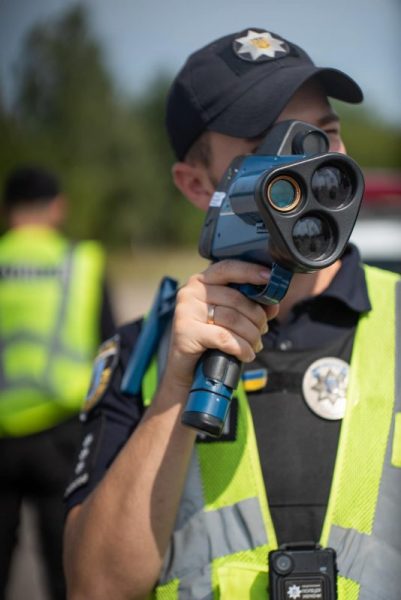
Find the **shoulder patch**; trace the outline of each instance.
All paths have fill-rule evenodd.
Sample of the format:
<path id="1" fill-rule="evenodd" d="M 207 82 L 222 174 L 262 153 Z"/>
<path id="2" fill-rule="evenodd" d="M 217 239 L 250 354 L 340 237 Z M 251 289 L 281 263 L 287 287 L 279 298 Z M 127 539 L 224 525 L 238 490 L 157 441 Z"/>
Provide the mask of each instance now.
<path id="1" fill-rule="evenodd" d="M 120 350 L 120 335 L 116 335 L 105 341 L 100 347 L 94 362 L 91 381 L 89 388 L 81 413 L 81 420 L 85 420 L 88 412 L 99 402 L 106 390 L 110 381 L 114 369 L 118 361 Z"/>

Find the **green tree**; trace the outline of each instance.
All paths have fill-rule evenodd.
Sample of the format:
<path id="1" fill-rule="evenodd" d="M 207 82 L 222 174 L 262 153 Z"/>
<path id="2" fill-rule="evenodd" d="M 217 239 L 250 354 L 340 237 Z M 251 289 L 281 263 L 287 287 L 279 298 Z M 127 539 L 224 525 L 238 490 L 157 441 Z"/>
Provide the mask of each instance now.
<path id="1" fill-rule="evenodd" d="M 36 26 L 27 37 L 20 66 L 17 113 L 28 129 L 45 132 L 58 144 L 58 154 L 66 166 L 74 163 L 78 154 L 80 159 L 95 160 L 104 153 L 107 137 L 103 132 L 113 117 L 115 100 L 112 80 L 104 66 L 102 54 L 99 45 L 90 37 L 87 16 L 83 8 L 75 7 L 58 21 Z"/>
<path id="2" fill-rule="evenodd" d="M 90 36 L 86 12 L 81 7 L 75 7 L 56 22 L 37 25 L 27 36 L 19 65 L 18 92 L 15 110 L 19 124 L 27 139 L 31 139 L 30 150 L 26 150 L 26 159 L 44 162 L 62 172 L 65 187 L 70 196 L 72 203 L 70 231 L 77 236 L 92 235 L 101 236 L 98 215 L 103 208 L 105 175 L 102 164 L 108 151 L 116 106 L 112 80 L 104 66 L 100 47 Z"/>
<path id="3" fill-rule="evenodd" d="M 152 199 L 152 210 L 150 222 L 152 229 L 147 232 L 147 238 L 172 245 L 181 244 L 195 244 L 205 215 L 189 204 L 178 191 L 172 182 L 171 168 L 175 159 L 169 143 L 164 124 L 165 116 L 165 101 L 171 79 L 160 73 L 136 107 L 137 114 L 146 131 L 146 146 L 144 150 L 147 155 L 146 167 Z M 152 236 L 152 230 L 158 233 Z"/>
<path id="4" fill-rule="evenodd" d="M 27 36 L 20 61 L 17 99 L 13 115 L 9 115 L 6 126 L 11 126 L 15 146 L 11 152 L 15 162 L 25 159 L 44 163 L 59 170 L 63 174 L 64 186 L 72 201 L 69 229 L 70 233 L 78 237 L 90 235 L 101 239 L 110 245 L 176 244 L 194 240 L 193 229 L 198 233 L 200 218 L 179 195 L 172 185 L 170 173 L 172 159 L 163 126 L 164 98 L 167 87 L 167 78 L 160 77 L 142 99 L 125 101 L 116 93 L 113 79 L 106 69 L 100 46 L 91 33 L 86 12 L 82 7 L 75 7 L 54 22 L 37 25 Z"/>
<path id="5" fill-rule="evenodd" d="M 369 168 L 401 169 L 401 125 L 397 124 L 392 125 L 377 117 L 374 111 L 360 106 L 354 107 L 338 103 L 336 107 L 341 117 L 343 136 L 348 152 L 362 167 Z"/>

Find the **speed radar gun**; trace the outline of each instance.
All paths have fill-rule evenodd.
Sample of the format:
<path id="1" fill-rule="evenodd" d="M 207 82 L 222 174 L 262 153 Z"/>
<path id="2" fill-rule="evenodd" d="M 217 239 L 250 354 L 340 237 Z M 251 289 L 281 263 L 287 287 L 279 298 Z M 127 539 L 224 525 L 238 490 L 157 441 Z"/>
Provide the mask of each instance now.
<path id="1" fill-rule="evenodd" d="M 211 200 L 200 238 L 199 251 L 202 256 L 213 261 L 231 258 L 257 263 L 271 268 L 271 278 L 266 286 L 243 285 L 238 288 L 249 298 L 262 304 L 275 304 L 281 301 L 289 287 L 293 273 L 310 273 L 329 266 L 341 256 L 350 237 L 359 211 L 364 189 L 363 177 L 359 166 L 350 158 L 342 154 L 328 152 L 329 144 L 326 134 L 321 130 L 300 121 L 285 121 L 275 125 L 266 136 L 255 154 L 236 157 L 230 165 Z M 229 409 L 232 396 L 241 376 L 241 363 L 237 358 L 217 350 L 209 350 L 203 354 L 198 363 L 189 397 L 182 415 L 182 423 L 217 438 L 221 435 Z"/>

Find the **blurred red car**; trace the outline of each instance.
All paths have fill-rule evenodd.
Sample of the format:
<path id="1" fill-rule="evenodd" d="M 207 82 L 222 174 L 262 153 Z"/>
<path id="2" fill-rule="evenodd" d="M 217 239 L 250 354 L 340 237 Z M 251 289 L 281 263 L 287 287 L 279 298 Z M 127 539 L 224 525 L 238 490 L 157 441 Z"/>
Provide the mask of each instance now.
<path id="1" fill-rule="evenodd" d="M 366 170 L 364 174 L 365 178 L 365 192 L 359 216 L 350 240 L 360 249 L 363 262 L 401 273 L 401 171 L 382 171 Z"/>

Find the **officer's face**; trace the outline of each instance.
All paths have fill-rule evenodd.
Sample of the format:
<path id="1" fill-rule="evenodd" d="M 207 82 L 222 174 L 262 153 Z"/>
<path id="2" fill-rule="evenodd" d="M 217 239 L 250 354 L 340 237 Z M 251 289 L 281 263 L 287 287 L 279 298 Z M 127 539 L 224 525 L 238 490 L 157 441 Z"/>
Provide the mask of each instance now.
<path id="1" fill-rule="evenodd" d="M 300 120 L 321 128 L 328 135 L 330 143 L 330 151 L 345 153 L 345 148 L 341 138 L 339 120 L 329 103 L 326 96 L 318 83 L 313 81 L 305 84 L 299 89 L 279 116 L 276 122 L 292 119 Z M 217 185 L 231 161 L 237 156 L 254 152 L 261 141 L 261 138 L 250 140 L 237 138 L 214 132 L 209 132 L 210 151 L 211 155 L 210 166 L 207 171 L 213 187 Z"/>

